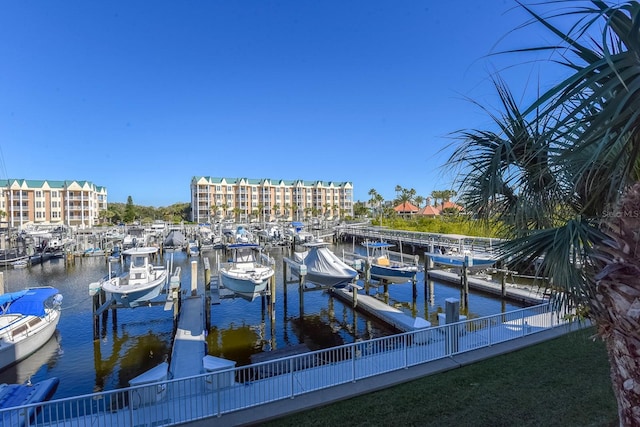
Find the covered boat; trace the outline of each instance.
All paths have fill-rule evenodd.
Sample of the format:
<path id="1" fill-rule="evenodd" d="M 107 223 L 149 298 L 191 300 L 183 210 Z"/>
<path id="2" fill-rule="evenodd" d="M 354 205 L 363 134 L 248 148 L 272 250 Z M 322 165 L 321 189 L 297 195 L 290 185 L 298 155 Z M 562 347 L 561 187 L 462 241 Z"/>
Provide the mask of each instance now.
<path id="1" fill-rule="evenodd" d="M 50 287 L 37 287 L 0 295 L 0 369 L 10 366 L 24 359 L 42 347 L 50 340 L 56 330 L 60 317 L 60 308 L 62 301 L 62 296 L 56 288 Z"/>
<path id="2" fill-rule="evenodd" d="M 337 286 L 345 284 L 351 281 L 357 276 L 358 272 L 339 258 L 328 248 L 329 243 L 319 240 L 306 243 L 303 245 L 308 251 L 294 253 L 294 260 L 300 264 L 306 266 L 306 280 L 325 286 Z"/>
<path id="3" fill-rule="evenodd" d="M 168 234 L 163 241 L 163 247 L 166 249 L 181 249 L 186 247 L 187 242 L 186 238 L 182 232 L 178 230 L 171 230 Z"/>

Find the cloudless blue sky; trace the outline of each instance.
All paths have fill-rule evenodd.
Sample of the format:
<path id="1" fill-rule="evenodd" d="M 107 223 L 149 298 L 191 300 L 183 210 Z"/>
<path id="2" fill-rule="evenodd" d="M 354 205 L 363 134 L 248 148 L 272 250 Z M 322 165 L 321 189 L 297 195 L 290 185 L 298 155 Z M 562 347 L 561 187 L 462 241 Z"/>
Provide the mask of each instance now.
<path id="1" fill-rule="evenodd" d="M 110 202 L 125 202 L 130 194 L 135 204 L 161 206 L 190 201 L 189 184 L 193 176 L 353 181 L 355 200 L 367 201 L 372 187 L 387 200 L 394 198 L 396 185 L 413 189 L 426 198 L 432 191 L 451 188 L 453 173 L 442 166 L 450 153 L 448 134 L 459 129 L 486 127 L 490 121 L 466 97 L 498 106 L 488 75 L 492 72 L 527 60 L 516 55 L 486 57 L 492 51 L 536 45 L 553 39 L 541 28 L 509 33 L 529 19 L 511 0 L 418 1 L 334 0 L 119 1 L 46 1 L 10 0 L 0 3 L 0 178 L 86 180 L 107 187 Z M 539 62 L 504 71 L 509 84 L 517 95 L 541 80 L 555 82 L 558 77 L 540 70 L 545 66 Z"/>

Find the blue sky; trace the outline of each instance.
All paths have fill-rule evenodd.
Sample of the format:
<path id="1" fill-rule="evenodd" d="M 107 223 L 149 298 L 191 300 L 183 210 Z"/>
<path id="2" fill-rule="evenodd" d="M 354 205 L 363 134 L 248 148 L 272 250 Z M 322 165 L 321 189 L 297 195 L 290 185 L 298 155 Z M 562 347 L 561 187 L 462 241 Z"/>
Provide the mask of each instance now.
<path id="1" fill-rule="evenodd" d="M 335 0 L 243 1 L 43 1 L 13 0 L 0 3 L 0 178 L 86 180 L 107 187 L 110 202 L 125 202 L 131 195 L 135 204 L 161 206 L 190 201 L 189 186 L 192 176 L 352 181 L 355 200 L 367 201 L 372 187 L 387 200 L 394 198 L 396 185 L 413 189 L 425 198 L 434 190 L 450 189 L 454 173 L 443 166 L 450 152 L 448 134 L 459 129 L 488 127 L 488 119 L 466 97 L 497 105 L 488 74 L 501 69 L 514 93 L 523 95 L 540 81 L 555 82 L 559 77 L 544 71 L 544 61 L 506 68 L 510 64 L 524 64 L 528 59 L 517 55 L 486 57 L 491 51 L 541 44 L 550 36 L 539 28 L 509 33 L 528 19 L 513 1 L 339 1 Z"/>

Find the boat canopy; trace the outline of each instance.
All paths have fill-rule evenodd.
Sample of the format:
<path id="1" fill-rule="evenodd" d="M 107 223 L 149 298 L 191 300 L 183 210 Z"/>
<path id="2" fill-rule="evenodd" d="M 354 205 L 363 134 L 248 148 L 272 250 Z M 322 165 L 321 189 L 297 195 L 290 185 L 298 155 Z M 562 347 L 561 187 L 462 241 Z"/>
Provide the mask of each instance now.
<path id="1" fill-rule="evenodd" d="M 337 257 L 328 247 L 318 246 L 307 254 L 304 259 L 304 263 L 310 271 L 329 276 L 334 276 L 341 277 L 346 275 L 354 278 L 357 272 Z"/>
<path id="2" fill-rule="evenodd" d="M 33 288 L 21 291 L 0 295 L 0 305 L 3 309 L 3 314 L 18 314 L 40 316 L 46 315 L 44 302 L 51 297 L 59 293 L 58 289 L 51 287 L 44 287 L 42 288 Z M 15 297 L 16 293 L 20 296 Z"/>

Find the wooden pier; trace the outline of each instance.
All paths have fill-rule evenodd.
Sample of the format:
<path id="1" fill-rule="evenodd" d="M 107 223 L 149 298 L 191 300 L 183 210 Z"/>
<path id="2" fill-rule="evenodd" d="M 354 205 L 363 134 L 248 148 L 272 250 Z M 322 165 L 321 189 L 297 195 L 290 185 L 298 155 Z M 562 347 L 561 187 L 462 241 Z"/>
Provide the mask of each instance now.
<path id="1" fill-rule="evenodd" d="M 351 289 L 345 288 L 331 288 L 330 293 L 339 298 L 350 303 L 354 308 L 362 311 L 378 319 L 402 332 L 407 332 L 430 327 L 432 323 L 421 317 L 413 317 L 408 315 L 396 308 L 388 305 L 372 296 L 359 294 L 356 287 L 352 285 Z"/>

